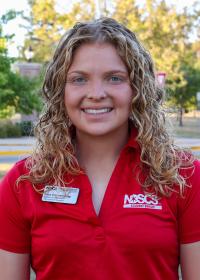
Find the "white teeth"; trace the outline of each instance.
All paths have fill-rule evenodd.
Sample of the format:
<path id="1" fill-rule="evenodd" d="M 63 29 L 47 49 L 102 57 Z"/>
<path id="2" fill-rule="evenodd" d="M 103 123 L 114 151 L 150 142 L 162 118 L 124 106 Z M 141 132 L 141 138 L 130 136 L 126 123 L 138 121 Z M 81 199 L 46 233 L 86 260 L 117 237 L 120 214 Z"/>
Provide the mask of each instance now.
<path id="1" fill-rule="evenodd" d="M 100 114 L 109 112 L 113 109 L 109 108 L 103 108 L 99 109 L 83 109 L 84 112 L 90 114 Z"/>

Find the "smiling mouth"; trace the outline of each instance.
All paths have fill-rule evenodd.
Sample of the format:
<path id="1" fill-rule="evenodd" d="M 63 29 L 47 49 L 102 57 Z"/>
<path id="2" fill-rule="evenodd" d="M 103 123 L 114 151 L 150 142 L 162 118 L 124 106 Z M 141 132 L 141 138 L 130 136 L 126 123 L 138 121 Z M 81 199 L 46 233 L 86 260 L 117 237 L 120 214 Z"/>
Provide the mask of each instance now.
<path id="1" fill-rule="evenodd" d="M 101 108 L 97 109 L 87 108 L 86 109 L 82 109 L 82 111 L 88 114 L 95 114 L 93 115 L 108 113 L 112 111 L 114 109 L 110 108 Z"/>

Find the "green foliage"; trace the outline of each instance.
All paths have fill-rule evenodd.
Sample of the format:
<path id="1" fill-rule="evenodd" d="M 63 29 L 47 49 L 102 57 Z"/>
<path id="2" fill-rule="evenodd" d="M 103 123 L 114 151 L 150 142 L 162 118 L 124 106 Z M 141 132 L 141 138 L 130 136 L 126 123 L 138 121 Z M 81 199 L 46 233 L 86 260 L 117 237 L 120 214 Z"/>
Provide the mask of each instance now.
<path id="1" fill-rule="evenodd" d="M 26 58 L 24 53 L 26 49 L 31 46 L 34 52 L 34 56 L 32 61 L 43 62 L 48 62 L 51 58 L 57 44 L 62 34 L 68 29 L 73 26 L 74 23 L 79 20 L 88 20 L 94 17 L 94 0 L 88 0 L 76 1 L 69 12 L 66 8 L 66 12 L 63 7 L 63 12 L 61 13 L 56 10 L 56 0 L 29 0 L 29 4 L 31 8 L 31 12 L 30 17 L 23 17 L 27 20 L 27 24 L 26 28 L 28 32 L 27 38 L 25 41 L 24 47 L 21 54 L 24 60 Z"/>
<path id="2" fill-rule="evenodd" d="M 0 53 L 6 54 L 7 50 L 6 47 L 6 43 L 10 41 L 14 36 L 14 34 L 4 34 L 3 31 L 3 26 L 9 22 L 10 21 L 16 18 L 17 15 L 21 15 L 21 12 L 17 12 L 14 10 L 10 10 L 5 14 L 3 14 L 0 18 Z"/>
<path id="3" fill-rule="evenodd" d="M 28 37 L 25 42 L 24 49 L 21 51 L 24 52 L 30 45 L 34 52 L 34 56 L 32 61 L 43 62 L 47 62 L 52 55 L 53 51 L 55 47 L 55 43 L 59 40 L 60 36 L 59 31 L 59 17 L 55 10 L 55 0 L 30 0 L 29 3 L 31 7 L 31 13 L 29 18 L 25 18 L 28 23 L 27 29 L 28 33 Z M 38 49 L 38 43 L 40 47 Z"/>
<path id="4" fill-rule="evenodd" d="M 5 119 L 11 117 L 15 114 L 15 108 L 12 106 L 7 106 L 6 108 L 0 109 L 0 119 Z"/>
<path id="5" fill-rule="evenodd" d="M 11 20 L 15 19 L 17 15 L 21 14 L 21 12 L 15 12 L 17 11 L 10 9 L 12 10 L 9 10 L 6 14 L 2 15 L 0 23 L 1 22 L 2 24 L 6 24 Z"/>
<path id="6" fill-rule="evenodd" d="M 184 85 L 182 82 L 182 86 L 180 86 L 176 88 L 172 91 L 171 92 L 169 96 L 169 103 L 187 111 L 192 108 L 194 109 L 196 106 L 197 101 L 196 100 L 196 93 L 199 91 L 200 87 L 200 67 L 196 66 L 194 60 L 195 59 L 191 57 L 186 61 L 182 61 L 181 70 L 183 74 L 184 80 Z"/>
<path id="7" fill-rule="evenodd" d="M 28 79 L 12 72 L 11 69 L 11 64 L 14 60 L 7 56 L 6 43 L 0 50 L 0 118 L 4 118 L 12 116 L 16 112 L 27 114 L 31 114 L 35 110 L 40 112 L 41 106 L 41 102 L 39 97 L 37 93 L 37 89 L 39 84 L 40 83 L 38 79 Z M 3 35 L 3 25 L 9 21 L 15 18 L 18 12 L 11 10 L 0 18 L 0 39 L 4 40 L 9 40 L 12 36 Z"/>
<path id="8" fill-rule="evenodd" d="M 18 137 L 22 136 L 22 132 L 20 126 L 9 121 L 1 121 L 0 124 L 0 138 L 14 137 Z"/>
<path id="9" fill-rule="evenodd" d="M 14 97 L 12 100 L 14 104 L 12 105 L 15 106 L 16 112 L 26 114 L 30 114 L 35 110 L 39 112 L 41 108 L 41 101 L 38 94 L 37 93 L 37 79 L 30 79 L 26 77 L 21 77 L 21 76 L 17 74 L 11 73 L 9 77 L 9 84 L 12 85 L 12 89 L 15 95 L 15 99 Z"/>
<path id="10" fill-rule="evenodd" d="M 33 129 L 34 131 L 34 126 L 32 122 L 30 121 L 23 121 L 19 123 L 16 124 L 20 127 L 20 128 L 22 136 L 33 136 L 34 132 Z"/>
<path id="11" fill-rule="evenodd" d="M 41 108 L 41 101 L 37 91 L 39 83 L 38 79 L 29 79 L 25 77 L 21 77 L 21 76 L 12 72 L 10 68 L 11 60 L 5 55 L 0 55 L 0 118 L 8 117 L 17 112 L 27 114 L 31 114 L 34 110 L 39 112 Z"/>
<path id="12" fill-rule="evenodd" d="M 25 121 L 14 123 L 8 120 L 1 120 L 0 123 L 0 138 L 18 137 L 25 136 L 33 136 L 33 123 L 30 121 Z"/>
<path id="13" fill-rule="evenodd" d="M 7 135 L 7 137 L 18 137 L 22 136 L 22 133 L 20 127 L 18 125 L 10 123 L 7 123 L 6 129 Z"/>
<path id="14" fill-rule="evenodd" d="M 0 138 L 6 138 L 7 136 L 7 131 L 6 126 L 3 126 L 0 122 Z"/>

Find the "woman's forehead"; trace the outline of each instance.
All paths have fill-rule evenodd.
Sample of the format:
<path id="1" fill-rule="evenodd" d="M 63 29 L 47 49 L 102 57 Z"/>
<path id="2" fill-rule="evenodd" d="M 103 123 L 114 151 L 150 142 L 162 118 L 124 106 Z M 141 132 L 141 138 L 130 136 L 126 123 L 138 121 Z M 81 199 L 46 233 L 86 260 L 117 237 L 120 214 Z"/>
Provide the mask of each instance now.
<path id="1" fill-rule="evenodd" d="M 106 71 L 110 71 L 113 69 L 121 71 L 127 71 L 126 66 L 124 62 L 113 45 L 109 43 L 84 43 L 77 49 L 73 56 L 71 66 L 70 64 L 69 72 L 78 70 L 81 71 L 85 71 L 85 68 L 92 68 L 103 67 L 108 70 Z"/>

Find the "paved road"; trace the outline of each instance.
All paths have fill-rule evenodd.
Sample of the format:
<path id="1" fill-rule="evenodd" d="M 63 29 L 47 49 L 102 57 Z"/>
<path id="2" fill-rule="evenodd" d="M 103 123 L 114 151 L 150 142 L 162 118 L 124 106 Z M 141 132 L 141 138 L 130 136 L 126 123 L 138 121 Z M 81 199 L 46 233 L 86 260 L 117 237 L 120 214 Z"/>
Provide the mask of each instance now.
<path id="1" fill-rule="evenodd" d="M 27 157 L 30 153 L 35 143 L 35 138 L 33 137 L 24 137 L 20 138 L 16 138 L 0 139 L 0 164 L 7 163 L 13 163 L 23 158 Z M 176 138 L 175 141 L 176 144 L 183 147 L 187 147 L 191 148 L 193 152 L 196 156 L 200 158 L 200 139 L 180 138 Z"/>
<path id="2" fill-rule="evenodd" d="M 17 156 L 3 155 L 5 156 L 0 156 L 0 164 L 4 163 L 8 163 L 8 164 L 17 162 L 18 161 L 24 158 L 25 157 L 26 157 L 26 155 L 24 156 Z"/>

